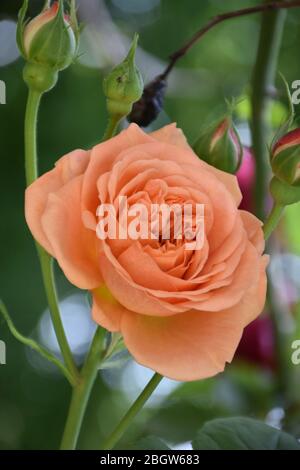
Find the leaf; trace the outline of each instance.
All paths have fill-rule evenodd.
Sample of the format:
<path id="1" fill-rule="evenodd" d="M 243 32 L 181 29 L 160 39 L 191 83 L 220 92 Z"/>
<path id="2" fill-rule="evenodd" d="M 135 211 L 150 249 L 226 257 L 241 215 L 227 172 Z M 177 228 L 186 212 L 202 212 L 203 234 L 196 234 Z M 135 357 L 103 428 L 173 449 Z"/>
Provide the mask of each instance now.
<path id="1" fill-rule="evenodd" d="M 240 417 L 217 419 L 205 423 L 198 433 L 192 444 L 194 450 L 300 450 L 300 445 L 293 436 L 267 425 L 262 422 L 250 418 Z"/>
<path id="2" fill-rule="evenodd" d="M 234 365 L 228 366 L 227 373 L 214 378 L 203 381 L 189 382 L 178 385 L 160 404 L 158 412 L 151 415 L 147 423 L 147 429 L 142 427 L 140 435 L 150 434 L 158 436 L 164 440 L 173 444 L 191 441 L 201 426 L 206 422 L 216 418 L 222 418 L 253 413 L 257 416 L 264 416 L 273 405 L 275 388 L 271 376 L 256 367 L 236 361 Z"/>
<path id="3" fill-rule="evenodd" d="M 130 446 L 129 445 L 129 450 L 171 450 L 162 440 L 155 436 L 149 436 L 142 438 L 135 443 L 134 445 Z"/>
<path id="4" fill-rule="evenodd" d="M 34 350 L 40 354 L 44 358 L 58 367 L 65 376 L 71 385 L 75 385 L 75 380 L 73 376 L 62 362 L 48 350 L 33 340 L 24 336 L 16 329 L 3 302 L 0 299 L 0 312 L 6 322 L 9 329 L 12 334 L 18 341 Z"/>

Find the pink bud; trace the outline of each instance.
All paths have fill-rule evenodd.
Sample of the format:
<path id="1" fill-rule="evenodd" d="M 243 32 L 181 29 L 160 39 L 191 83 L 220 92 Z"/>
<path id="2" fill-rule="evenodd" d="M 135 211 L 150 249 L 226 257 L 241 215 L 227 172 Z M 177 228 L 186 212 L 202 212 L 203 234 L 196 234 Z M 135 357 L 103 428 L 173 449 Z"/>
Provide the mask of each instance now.
<path id="1" fill-rule="evenodd" d="M 44 11 L 30 21 L 27 25 L 24 30 L 24 39 L 23 37 L 24 45 L 24 49 L 27 54 L 29 54 L 29 51 L 32 40 L 37 33 L 40 29 L 42 27 L 56 17 L 57 13 L 58 13 L 59 7 L 58 1 L 55 1 L 50 8 L 45 9 Z M 66 15 L 64 15 L 65 21 L 68 22 L 70 18 Z"/>
<path id="2" fill-rule="evenodd" d="M 289 132 L 280 138 L 275 144 L 272 150 L 272 157 L 274 157 L 280 152 L 281 152 L 286 149 L 300 144 L 300 127 Z"/>
<path id="3" fill-rule="evenodd" d="M 230 122 L 228 118 L 225 118 L 219 125 L 212 136 L 210 144 L 210 151 L 213 151 L 214 148 L 220 139 L 222 139 L 222 138 L 230 127 Z M 230 131 L 230 135 L 231 137 L 231 133 Z"/>
<path id="4" fill-rule="evenodd" d="M 237 357 L 258 365 L 262 367 L 274 370 L 276 369 L 275 346 L 275 341 L 272 322 L 269 316 L 266 316 L 258 318 L 247 326 L 244 331 L 243 335 L 237 350 Z"/>
<path id="5" fill-rule="evenodd" d="M 287 133 L 278 140 L 273 147 L 271 153 L 271 164 L 274 175 L 281 181 L 291 186 L 300 186 L 300 127 Z"/>
<path id="6" fill-rule="evenodd" d="M 215 127 L 215 125 L 203 130 L 200 136 L 194 145 L 194 151 L 201 159 L 221 170 L 234 174 L 239 167 L 242 155 L 242 148 L 236 128 L 233 124 L 231 116 L 225 116 Z"/>

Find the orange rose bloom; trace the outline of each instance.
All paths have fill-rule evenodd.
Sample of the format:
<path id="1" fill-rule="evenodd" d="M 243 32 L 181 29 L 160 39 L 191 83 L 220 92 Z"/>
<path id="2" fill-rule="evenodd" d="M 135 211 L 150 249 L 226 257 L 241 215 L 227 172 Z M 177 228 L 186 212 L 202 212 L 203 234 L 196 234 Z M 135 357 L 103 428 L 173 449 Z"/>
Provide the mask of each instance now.
<path id="1" fill-rule="evenodd" d="M 168 377 L 179 380 L 195 380 L 212 376 L 223 370 L 226 362 L 231 362 L 245 326 L 259 315 L 265 304 L 267 256 L 263 256 L 264 242 L 260 221 L 250 213 L 238 209 L 241 199 L 236 177 L 215 169 L 198 158 L 188 145 L 181 131 L 172 124 L 147 136 L 135 123 L 128 128 L 115 137 L 88 150 L 75 150 L 60 159 L 53 170 L 40 177 L 26 190 L 26 220 L 36 240 L 56 259 L 70 282 L 82 289 L 90 290 L 93 297 L 92 315 L 95 321 L 112 332 L 121 332 L 128 350 L 138 362 Z M 97 218 L 96 213 L 99 203 L 113 203 L 120 195 L 128 197 L 128 203 L 178 203 L 193 202 L 205 204 L 205 234 L 203 247 L 199 250 L 186 251 L 183 243 L 142 240 L 101 240 L 96 236 Z"/>

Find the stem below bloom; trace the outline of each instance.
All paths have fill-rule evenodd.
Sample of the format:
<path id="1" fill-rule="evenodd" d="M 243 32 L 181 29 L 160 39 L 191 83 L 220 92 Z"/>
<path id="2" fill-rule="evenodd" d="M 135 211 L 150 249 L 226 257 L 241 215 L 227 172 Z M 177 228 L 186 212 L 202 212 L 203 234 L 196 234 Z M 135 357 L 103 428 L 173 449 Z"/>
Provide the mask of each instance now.
<path id="1" fill-rule="evenodd" d="M 74 387 L 68 415 L 62 440 L 61 446 L 61 450 L 74 450 L 76 446 L 87 405 L 96 377 L 98 368 L 101 361 L 107 352 L 104 347 L 104 342 L 106 331 L 104 328 L 98 327 L 96 332 L 84 365 L 81 371 L 78 384 Z M 102 141 L 104 141 L 112 137 L 115 133 L 119 120 L 110 119 Z"/>
<path id="2" fill-rule="evenodd" d="M 273 207 L 263 227 L 264 237 L 265 235 L 265 240 L 267 241 L 274 230 L 278 224 L 283 212 L 284 208 L 282 205 L 274 203 Z"/>
<path id="3" fill-rule="evenodd" d="M 52 259 L 41 246 L 37 245 L 37 249 L 40 261 L 44 285 L 51 316 L 58 342 L 66 365 L 70 373 L 74 379 L 78 376 L 78 372 L 65 333 L 61 319 L 58 302 L 54 277 Z M 29 88 L 29 92 L 26 110 L 25 123 L 25 160 L 26 182 L 28 186 L 36 180 L 38 176 L 37 141 L 37 123 L 38 111 L 42 93 Z"/>
<path id="4" fill-rule="evenodd" d="M 56 287 L 55 282 L 53 259 L 51 257 L 43 248 L 37 245 L 38 254 L 39 256 L 43 280 L 47 298 L 50 312 L 58 343 L 60 346 L 61 351 L 65 364 L 75 380 L 78 376 L 78 371 L 74 361 L 73 356 L 66 337 L 59 309 Z"/>
<path id="5" fill-rule="evenodd" d="M 120 439 L 135 417 L 142 408 L 151 395 L 157 387 L 163 378 L 159 373 L 155 373 L 142 392 L 123 418 L 119 423 L 113 432 L 105 442 L 101 448 L 103 450 L 111 450 Z"/>
<path id="6" fill-rule="evenodd" d="M 39 105 L 42 97 L 42 93 L 29 89 L 25 118 L 25 162 L 26 182 L 27 186 L 37 179 L 38 175 L 37 154 L 37 120 Z"/>
<path id="7" fill-rule="evenodd" d="M 116 133 L 118 124 L 119 124 L 120 121 L 121 120 L 113 117 L 110 117 L 108 123 L 107 127 L 103 136 L 102 141 L 103 142 L 113 137 Z"/>
<path id="8" fill-rule="evenodd" d="M 74 387 L 70 407 L 61 445 L 61 450 L 74 450 L 78 439 L 84 415 L 88 402 L 101 360 L 105 354 L 104 341 L 106 330 L 98 326 L 94 338 L 87 357 L 81 372 L 78 384 Z"/>

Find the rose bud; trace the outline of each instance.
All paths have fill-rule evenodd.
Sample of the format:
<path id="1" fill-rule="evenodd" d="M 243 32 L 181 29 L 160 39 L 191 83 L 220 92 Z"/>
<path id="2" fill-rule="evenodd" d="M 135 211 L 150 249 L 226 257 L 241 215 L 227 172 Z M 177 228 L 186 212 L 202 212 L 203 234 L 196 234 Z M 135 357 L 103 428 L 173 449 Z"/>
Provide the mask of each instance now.
<path id="1" fill-rule="evenodd" d="M 139 100 L 143 92 L 143 81 L 140 73 L 135 64 L 135 54 L 138 40 L 138 36 L 136 33 L 131 47 L 127 56 L 122 63 L 116 66 L 104 80 L 104 93 L 107 99 L 107 107 L 109 115 L 116 121 L 117 121 L 126 116 L 131 112 L 133 103 Z"/>
<path id="2" fill-rule="evenodd" d="M 280 180 L 285 183 L 292 186 L 300 186 L 300 127 L 289 132 L 283 136 L 276 142 L 271 151 L 271 164 L 274 175 Z"/>
<path id="3" fill-rule="evenodd" d="M 40 14 L 26 24 L 25 17 L 28 5 L 28 0 L 25 0 L 23 6 L 20 11 L 17 32 L 17 41 L 21 52 L 27 63 L 24 70 L 24 79 L 28 85 L 40 91 L 46 91 L 55 85 L 57 77 L 57 72 L 63 70 L 69 66 L 75 58 L 78 46 L 79 33 L 79 29 L 76 18 L 75 7 L 75 2 L 71 0 L 70 7 L 70 15 L 65 14 L 62 0 L 56 1 L 51 5 L 48 1 Z"/>
<path id="4" fill-rule="evenodd" d="M 167 84 L 166 80 L 160 75 L 153 80 L 145 88 L 142 97 L 134 104 L 131 112 L 128 117 L 129 122 L 133 122 L 143 127 L 150 125 L 157 117 L 161 111 L 163 106 L 163 102 Z"/>
<path id="5" fill-rule="evenodd" d="M 246 210 L 252 212 L 254 211 L 253 188 L 255 183 L 255 160 L 250 148 L 243 146 L 243 155 L 241 164 L 239 169 L 236 174 L 243 198 L 239 207 L 239 209 Z"/>
<path id="6" fill-rule="evenodd" d="M 242 158 L 243 150 L 237 131 L 232 122 L 232 118 L 227 116 L 215 126 L 211 127 L 202 133 L 194 145 L 194 150 L 200 158 L 216 168 L 233 174 L 238 170 Z"/>
<path id="7" fill-rule="evenodd" d="M 276 361 L 275 340 L 272 322 L 269 316 L 265 316 L 258 318 L 246 327 L 245 329 L 237 350 L 237 357 L 246 360 L 251 363 L 261 366 L 261 367 L 273 370 L 276 369 Z"/>

